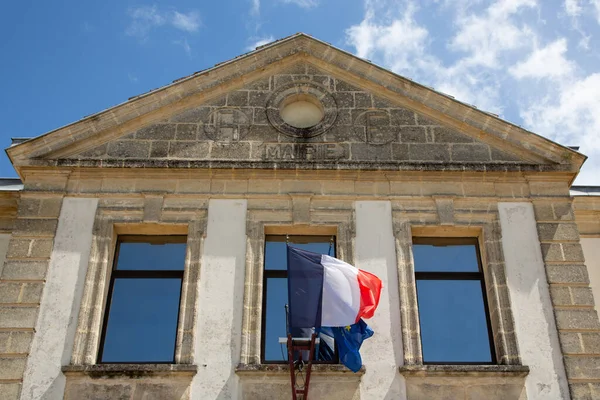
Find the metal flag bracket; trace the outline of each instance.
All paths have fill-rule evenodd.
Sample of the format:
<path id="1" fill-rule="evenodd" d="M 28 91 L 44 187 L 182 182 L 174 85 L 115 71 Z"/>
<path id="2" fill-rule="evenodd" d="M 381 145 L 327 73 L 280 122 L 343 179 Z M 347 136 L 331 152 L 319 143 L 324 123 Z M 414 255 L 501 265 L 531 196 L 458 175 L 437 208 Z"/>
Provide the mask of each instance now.
<path id="1" fill-rule="evenodd" d="M 278 338 L 281 344 L 286 343 L 288 351 L 288 360 L 290 372 L 292 395 L 292 400 L 308 400 L 308 395 L 313 361 L 314 361 L 315 346 L 319 344 L 320 340 L 317 336 L 317 334 L 313 332 L 310 338 L 293 338 L 289 332 L 286 338 Z M 307 353 L 307 360 L 303 360 L 303 353 Z M 294 360 L 294 355 L 298 355 L 298 359 Z"/>

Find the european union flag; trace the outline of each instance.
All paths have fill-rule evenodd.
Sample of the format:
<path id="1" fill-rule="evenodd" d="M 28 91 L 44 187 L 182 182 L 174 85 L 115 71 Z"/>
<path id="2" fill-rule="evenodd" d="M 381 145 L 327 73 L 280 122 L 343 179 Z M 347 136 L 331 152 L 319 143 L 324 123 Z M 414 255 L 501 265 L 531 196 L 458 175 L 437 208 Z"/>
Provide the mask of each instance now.
<path id="1" fill-rule="evenodd" d="M 370 337 L 375 333 L 361 318 L 358 323 L 344 327 L 322 327 L 321 332 L 327 335 L 334 337 L 337 345 L 340 361 L 341 363 L 354 372 L 358 372 L 362 365 L 362 359 L 359 352 L 362 342 Z"/>

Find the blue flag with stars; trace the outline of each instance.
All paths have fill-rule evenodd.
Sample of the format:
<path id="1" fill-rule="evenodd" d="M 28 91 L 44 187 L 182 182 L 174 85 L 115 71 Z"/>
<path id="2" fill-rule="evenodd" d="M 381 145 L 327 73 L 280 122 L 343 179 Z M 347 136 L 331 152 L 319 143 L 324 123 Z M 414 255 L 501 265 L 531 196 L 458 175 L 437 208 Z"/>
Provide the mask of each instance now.
<path id="1" fill-rule="evenodd" d="M 371 337 L 375 333 L 361 318 L 358 323 L 344 327 L 321 327 L 321 333 L 334 337 L 338 350 L 340 362 L 354 372 L 358 372 L 362 366 L 362 360 L 359 351 L 363 341 Z"/>

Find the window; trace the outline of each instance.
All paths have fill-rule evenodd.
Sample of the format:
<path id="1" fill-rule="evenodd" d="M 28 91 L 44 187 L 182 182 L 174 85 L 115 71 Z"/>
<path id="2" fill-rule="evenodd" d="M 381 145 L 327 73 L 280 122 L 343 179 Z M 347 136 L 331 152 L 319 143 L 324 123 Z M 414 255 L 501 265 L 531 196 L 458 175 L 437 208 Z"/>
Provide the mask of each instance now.
<path id="1" fill-rule="evenodd" d="M 482 268 L 477 240 L 473 238 L 414 238 L 413 243 L 414 262 L 423 358 L 424 364 L 495 364 L 495 357 Z"/>
<path id="2" fill-rule="evenodd" d="M 186 252 L 186 236 L 122 236 L 118 239 L 109 289 L 98 359 L 98 363 L 174 363 L 179 308 Z"/>
<path id="3" fill-rule="evenodd" d="M 322 254 L 327 254 L 335 257 L 335 237 L 329 236 L 267 235 L 265 239 L 263 297 L 262 333 L 261 338 L 262 353 L 261 357 L 263 363 L 281 363 L 287 361 L 287 346 L 279 343 L 279 338 L 286 337 L 286 315 L 285 306 L 288 302 L 287 267 L 286 239 L 291 246 Z M 318 352 L 315 356 L 315 361 L 328 362 L 337 362 L 334 343 L 327 336 L 322 336 Z M 308 333 L 300 333 L 292 332 L 292 336 L 309 337 Z"/>

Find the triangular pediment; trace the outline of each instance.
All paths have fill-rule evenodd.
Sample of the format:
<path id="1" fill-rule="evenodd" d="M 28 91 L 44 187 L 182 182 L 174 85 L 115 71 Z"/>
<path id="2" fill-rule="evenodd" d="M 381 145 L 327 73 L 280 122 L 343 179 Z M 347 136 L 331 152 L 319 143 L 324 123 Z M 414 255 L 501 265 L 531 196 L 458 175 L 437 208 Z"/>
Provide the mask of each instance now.
<path id="1" fill-rule="evenodd" d="M 12 148 L 8 152 L 16 166 L 34 165 L 100 166 L 118 162 L 123 166 L 158 166 L 187 162 L 214 167 L 263 167 L 273 163 L 296 163 L 319 164 L 318 168 L 394 168 L 398 165 L 418 167 L 424 163 L 438 166 L 468 164 L 501 165 L 509 169 L 521 165 L 541 165 L 563 171 L 577 171 L 585 158 L 580 154 L 429 89 L 404 79 L 331 47 L 327 52 L 320 52 L 318 47 L 327 45 L 303 35 L 298 35 L 178 82 L 167 87 Z M 321 114 L 316 125 L 306 128 L 296 128 L 286 122 L 282 109 L 291 98 L 305 99 L 299 95 L 317 99 Z M 344 65 L 335 56 L 353 61 Z M 299 46 L 290 46 L 290 39 Z"/>

